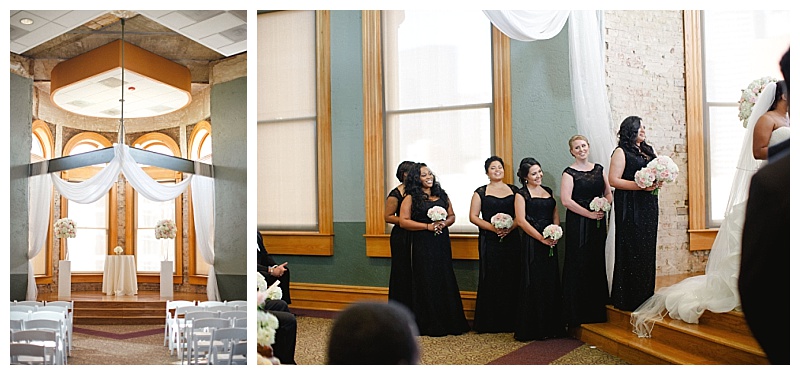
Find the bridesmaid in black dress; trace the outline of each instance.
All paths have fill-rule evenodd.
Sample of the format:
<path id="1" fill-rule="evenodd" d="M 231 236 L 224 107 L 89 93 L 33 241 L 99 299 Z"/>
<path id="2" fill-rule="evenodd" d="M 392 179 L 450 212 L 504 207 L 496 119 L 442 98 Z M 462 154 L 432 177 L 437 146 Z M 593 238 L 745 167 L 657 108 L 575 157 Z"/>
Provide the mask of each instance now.
<path id="1" fill-rule="evenodd" d="M 593 198 L 602 197 L 611 202 L 613 198 L 607 177 L 604 173 L 602 165 L 589 162 L 589 143 L 587 138 L 581 135 L 575 135 L 569 139 L 570 153 L 575 157 L 575 162 L 563 171 L 561 183 L 561 203 L 566 208 L 565 251 L 562 277 L 564 318 L 569 329 L 585 323 L 598 323 L 607 321 L 606 305 L 609 301 L 609 293 L 605 265 L 606 222 L 604 211 L 593 211 L 589 208 Z"/>
<path id="2" fill-rule="evenodd" d="M 420 335 L 431 336 L 459 335 L 468 331 L 470 328 L 465 316 L 458 286 L 452 264 L 451 246 L 448 229 L 455 221 L 455 215 L 446 192 L 442 189 L 429 168 L 423 163 L 416 163 L 409 170 L 405 181 L 406 195 L 401 205 L 400 224 L 403 228 L 411 232 L 412 280 L 412 298 L 411 309 L 414 314 Z M 447 213 L 447 219 L 433 222 L 428 216 L 428 211 L 435 206 L 443 207 Z"/>
<path id="3" fill-rule="evenodd" d="M 526 158 L 521 161 L 517 174 L 523 186 L 515 197 L 515 221 L 522 230 L 521 239 L 522 243 L 521 290 L 514 334 L 514 338 L 519 341 L 542 340 L 549 338 L 564 337 L 566 333 L 561 314 L 561 290 L 557 250 L 550 255 L 551 246 L 555 246 L 557 241 L 543 237 L 542 232 L 550 224 L 560 224 L 556 203 L 550 188 L 541 185 L 543 175 L 540 164 L 534 158 Z"/>
<path id="4" fill-rule="evenodd" d="M 514 320 L 509 318 L 516 311 L 519 288 L 520 239 L 515 222 L 511 228 L 498 229 L 491 223 L 491 219 L 495 214 L 504 213 L 514 218 L 514 202 L 516 193 L 519 189 L 514 185 L 504 183 L 504 162 L 500 157 L 492 156 L 485 161 L 485 171 L 490 180 L 489 184 L 479 187 L 473 195 L 470 208 L 470 221 L 479 227 L 479 278 L 473 328 L 478 333 L 514 332 Z"/>
<path id="5" fill-rule="evenodd" d="M 656 266 L 656 252 L 658 221 L 658 196 L 651 193 L 654 189 L 661 187 L 661 182 L 647 188 L 640 188 L 634 181 L 634 174 L 657 156 L 653 148 L 645 142 L 645 126 L 641 124 L 641 117 L 630 116 L 622 122 L 618 133 L 619 144 L 612 154 L 608 179 L 611 186 L 615 188 L 614 196 L 615 234 L 615 259 L 612 284 L 611 300 L 615 308 L 626 311 L 632 311 L 654 294 Z"/>
<path id="6" fill-rule="evenodd" d="M 384 218 L 386 223 L 393 225 L 390 237 L 391 261 L 391 269 L 390 273 L 388 298 L 403 304 L 410 309 L 411 307 L 411 265 L 410 236 L 409 232 L 402 228 L 399 224 L 400 205 L 405 195 L 405 188 L 403 182 L 409 169 L 414 163 L 410 161 L 404 161 L 397 167 L 396 176 L 400 182 L 389 194 L 385 201 L 385 207 Z"/>

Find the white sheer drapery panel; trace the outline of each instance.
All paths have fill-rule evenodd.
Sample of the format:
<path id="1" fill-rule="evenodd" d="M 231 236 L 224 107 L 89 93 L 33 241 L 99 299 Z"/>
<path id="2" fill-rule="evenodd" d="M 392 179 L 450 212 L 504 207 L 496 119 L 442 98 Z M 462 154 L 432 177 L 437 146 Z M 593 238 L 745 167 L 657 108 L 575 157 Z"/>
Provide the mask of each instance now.
<path id="1" fill-rule="evenodd" d="M 26 300 L 32 301 L 37 299 L 37 290 L 33 265 L 33 260 L 41 251 L 47 239 L 49 218 L 51 202 L 52 186 L 52 182 L 48 175 L 37 175 L 29 178 L 29 216 L 28 249 L 27 253 L 28 261 L 28 282 L 26 296 Z"/>
<path id="2" fill-rule="evenodd" d="M 484 14 L 490 19 L 493 25 L 506 35 L 513 39 L 521 41 L 531 41 L 551 39 L 559 33 L 563 28 L 570 14 L 570 11 L 544 11 L 522 10 L 483 10 Z"/>
<path id="3" fill-rule="evenodd" d="M 139 194 L 152 201 L 161 202 L 174 199 L 181 195 L 189 185 L 194 175 L 187 174 L 185 179 L 178 183 L 172 185 L 162 184 L 152 179 L 137 163 L 130 154 L 128 145 L 124 145 L 114 144 L 116 158 L 120 158 L 124 161 L 121 164 L 122 171 L 127 180 L 137 192 Z"/>
<path id="4" fill-rule="evenodd" d="M 94 202 L 103 197 L 117 180 L 120 170 L 137 192 L 154 201 L 164 201 L 174 199 L 185 191 L 192 179 L 191 175 L 180 183 L 173 185 L 163 185 L 152 179 L 139 166 L 130 154 L 128 145 L 114 144 L 115 156 L 106 167 L 91 178 L 83 182 L 77 183 L 64 181 L 55 173 L 51 173 L 52 180 L 59 193 L 71 201 L 85 204 Z"/>
<path id="5" fill-rule="evenodd" d="M 207 286 L 207 296 L 209 301 L 217 301 L 220 299 L 216 276 L 214 270 L 214 221 L 215 210 L 214 207 L 214 180 L 204 176 L 196 176 L 192 182 L 192 198 L 194 217 L 196 241 L 196 249 L 209 266 Z"/>

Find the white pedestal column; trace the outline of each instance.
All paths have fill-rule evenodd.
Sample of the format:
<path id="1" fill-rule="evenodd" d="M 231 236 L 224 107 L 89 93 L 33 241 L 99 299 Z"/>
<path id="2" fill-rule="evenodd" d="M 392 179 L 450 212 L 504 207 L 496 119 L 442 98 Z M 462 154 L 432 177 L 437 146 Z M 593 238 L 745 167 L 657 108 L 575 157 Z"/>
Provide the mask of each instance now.
<path id="1" fill-rule="evenodd" d="M 59 263 L 58 298 L 71 298 L 71 261 L 67 260 L 60 260 Z"/>
<path id="2" fill-rule="evenodd" d="M 173 261 L 161 261 L 160 278 L 160 298 L 173 298 L 173 286 L 172 275 Z"/>

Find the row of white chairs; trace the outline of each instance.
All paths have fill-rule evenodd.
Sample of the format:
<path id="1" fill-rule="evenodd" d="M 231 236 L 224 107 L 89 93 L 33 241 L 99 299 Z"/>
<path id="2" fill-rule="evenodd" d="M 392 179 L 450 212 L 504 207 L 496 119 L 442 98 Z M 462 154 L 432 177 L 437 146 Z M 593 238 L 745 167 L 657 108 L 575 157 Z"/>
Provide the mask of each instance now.
<path id="1" fill-rule="evenodd" d="M 240 344 L 247 339 L 247 327 L 234 327 L 232 321 L 224 318 L 208 317 L 201 317 L 203 313 L 189 313 L 178 345 L 179 356 L 183 365 L 185 358 L 187 363 L 196 365 L 203 361 L 207 364 L 246 364 L 246 356 L 238 355 L 232 353 L 236 344 Z"/>
<path id="2" fill-rule="evenodd" d="M 10 360 L 10 364 L 21 364 L 62 365 L 66 364 L 66 349 L 63 342 L 58 337 L 58 333 L 54 330 L 30 329 L 32 330 L 21 330 L 10 333 L 10 343 L 11 347 Z"/>
<path id="3" fill-rule="evenodd" d="M 246 328 L 247 320 L 247 311 L 211 311 L 202 307 L 188 305 L 190 306 L 180 306 L 170 313 L 168 311 L 165 326 L 165 347 L 167 344 L 172 355 L 175 349 L 180 349 L 178 354 L 182 359 L 183 355 L 183 351 L 186 347 L 186 340 L 185 329 L 188 321 L 195 319 L 206 318 L 217 318 L 229 320 L 232 326 L 242 328 Z"/>
<path id="4" fill-rule="evenodd" d="M 66 309 L 67 317 L 67 336 L 68 346 L 71 351 L 72 347 L 72 339 L 74 316 L 74 301 L 12 301 L 11 304 L 10 311 L 26 311 L 30 312 L 39 311 L 54 311 L 61 312 L 63 307 Z"/>

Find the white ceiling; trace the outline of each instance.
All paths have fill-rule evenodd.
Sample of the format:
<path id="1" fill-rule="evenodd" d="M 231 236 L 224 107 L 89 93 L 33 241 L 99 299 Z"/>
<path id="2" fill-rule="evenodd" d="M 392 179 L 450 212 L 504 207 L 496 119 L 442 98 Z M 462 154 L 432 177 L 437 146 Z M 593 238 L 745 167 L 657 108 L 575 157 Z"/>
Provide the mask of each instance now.
<path id="1" fill-rule="evenodd" d="M 140 10 L 135 12 L 154 21 L 227 57 L 247 50 L 246 11 L 202 10 Z M 103 10 L 99 11 L 71 10 L 50 11 L 46 10 L 10 10 L 10 48 L 12 53 L 21 54 L 43 43 L 78 27 L 100 16 L 115 11 Z M 34 21 L 31 25 L 25 25 L 19 21 L 26 18 Z"/>

